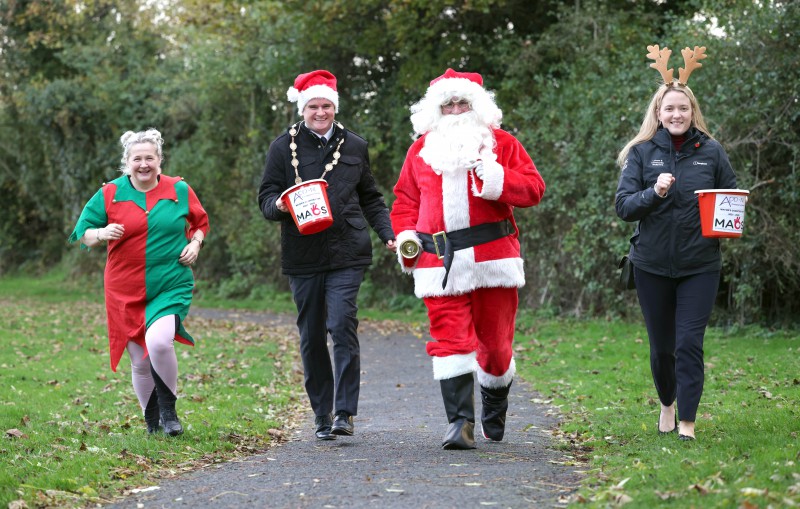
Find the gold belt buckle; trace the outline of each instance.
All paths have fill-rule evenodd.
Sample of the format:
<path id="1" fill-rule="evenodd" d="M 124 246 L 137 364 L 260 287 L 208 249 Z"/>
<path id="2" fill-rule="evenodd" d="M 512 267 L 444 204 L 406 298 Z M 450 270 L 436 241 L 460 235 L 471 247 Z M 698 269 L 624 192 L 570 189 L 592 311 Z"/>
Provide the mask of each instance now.
<path id="1" fill-rule="evenodd" d="M 440 260 L 444 258 L 444 253 L 440 253 L 439 245 L 437 240 L 437 236 L 442 237 L 444 243 L 446 244 L 447 238 L 445 231 L 441 231 L 432 235 L 432 237 L 437 257 Z"/>

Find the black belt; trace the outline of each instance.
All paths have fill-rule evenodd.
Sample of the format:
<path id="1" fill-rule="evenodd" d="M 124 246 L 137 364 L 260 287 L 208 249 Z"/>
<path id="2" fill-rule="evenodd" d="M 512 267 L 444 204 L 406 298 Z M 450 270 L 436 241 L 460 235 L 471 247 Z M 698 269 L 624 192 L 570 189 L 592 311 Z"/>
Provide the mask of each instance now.
<path id="1" fill-rule="evenodd" d="M 515 233 L 515 229 L 509 219 L 493 223 L 488 223 L 449 232 L 442 231 L 434 234 L 418 233 L 424 251 L 437 255 L 438 259 L 443 259 L 445 274 L 441 288 L 445 288 L 448 278 L 450 268 L 454 258 L 455 251 L 479 245 L 499 239 Z"/>

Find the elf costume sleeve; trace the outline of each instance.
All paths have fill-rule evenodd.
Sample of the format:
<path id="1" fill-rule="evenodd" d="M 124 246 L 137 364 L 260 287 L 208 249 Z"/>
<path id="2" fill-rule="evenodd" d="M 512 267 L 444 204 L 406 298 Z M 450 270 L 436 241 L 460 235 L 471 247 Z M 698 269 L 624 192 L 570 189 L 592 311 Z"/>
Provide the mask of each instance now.
<path id="1" fill-rule="evenodd" d="M 102 228 L 108 224 L 107 217 L 105 209 L 102 189 L 100 189 L 91 198 L 84 208 L 72 233 L 69 238 L 69 242 L 73 243 L 81 239 L 88 229 Z M 81 249 L 90 249 L 85 244 L 81 243 Z"/>

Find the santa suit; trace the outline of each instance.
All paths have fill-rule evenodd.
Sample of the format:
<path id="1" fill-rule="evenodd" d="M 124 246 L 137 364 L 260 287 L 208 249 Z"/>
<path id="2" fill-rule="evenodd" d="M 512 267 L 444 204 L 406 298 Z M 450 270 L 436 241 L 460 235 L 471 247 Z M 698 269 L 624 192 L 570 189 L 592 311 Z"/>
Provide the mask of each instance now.
<path id="1" fill-rule="evenodd" d="M 446 233 L 488 223 L 509 221 L 513 231 L 511 235 L 456 251 L 444 288 L 445 267 L 436 254 L 424 251 L 411 260 L 398 255 L 403 271 L 414 275 L 416 297 L 423 298 L 428 309 L 433 341 L 428 343 L 427 352 L 433 357 L 434 379 L 442 380 L 477 371 L 479 381 L 483 387 L 504 387 L 509 385 L 515 373 L 512 348 L 518 289 L 525 281 L 517 228 L 513 215 L 514 207 L 532 207 L 540 202 L 546 185 L 520 141 L 505 131 L 493 128 L 496 161 L 485 159 L 482 180 L 472 169 L 464 168 L 443 172 L 434 170 L 420 155 L 428 135 L 424 135 L 410 147 L 394 191 L 396 198 L 390 215 L 399 246 L 407 239 L 419 240 L 417 233 L 427 234 Z"/>

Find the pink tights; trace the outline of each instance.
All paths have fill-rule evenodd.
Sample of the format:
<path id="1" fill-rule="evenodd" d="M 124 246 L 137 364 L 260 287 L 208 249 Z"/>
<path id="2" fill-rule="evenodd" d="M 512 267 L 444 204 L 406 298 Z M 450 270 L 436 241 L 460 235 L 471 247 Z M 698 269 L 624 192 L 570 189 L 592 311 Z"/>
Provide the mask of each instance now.
<path id="1" fill-rule="evenodd" d="M 129 340 L 127 348 L 131 361 L 133 386 L 141 407 L 144 410 L 155 386 L 151 371 L 151 362 L 156 372 L 172 392 L 177 396 L 177 376 L 178 372 L 177 359 L 174 348 L 174 340 L 176 329 L 176 315 L 167 315 L 156 320 L 146 331 L 145 340 L 149 356 L 145 357 L 144 348 Z"/>

